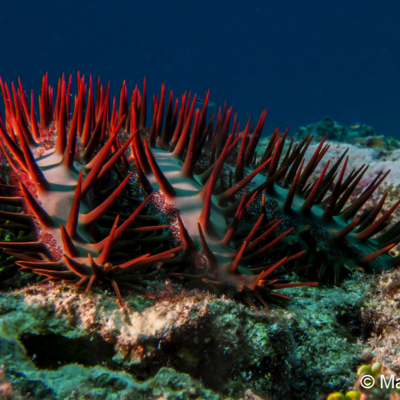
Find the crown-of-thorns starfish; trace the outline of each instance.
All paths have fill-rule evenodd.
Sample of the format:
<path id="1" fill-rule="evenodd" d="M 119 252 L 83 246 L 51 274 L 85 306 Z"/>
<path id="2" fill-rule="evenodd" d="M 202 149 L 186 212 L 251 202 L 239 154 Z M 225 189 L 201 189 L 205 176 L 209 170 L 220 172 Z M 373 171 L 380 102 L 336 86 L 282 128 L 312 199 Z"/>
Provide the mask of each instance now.
<path id="1" fill-rule="evenodd" d="M 169 93 L 165 109 L 165 86 L 152 100 L 151 127 L 147 128 L 147 97 L 145 79 L 142 92 L 135 88 L 130 99 L 124 81 L 120 94 L 118 110 L 115 99 L 110 100 L 110 86 L 104 87 L 98 78 L 96 92 L 90 76 L 88 84 L 78 72 L 73 111 L 70 103 L 71 80 L 59 79 L 55 104 L 47 73 L 43 78 L 39 106 L 40 122 L 36 118 L 33 91 L 30 95 L 30 108 L 20 81 L 17 87 L 0 81 L 5 107 L 5 118 L 0 117 L 0 147 L 10 169 L 2 189 L 0 216 L 7 228 L 22 232 L 17 241 L 0 243 L 10 257 L 6 261 L 15 261 L 23 272 L 34 272 L 50 279 L 76 281 L 78 286 L 86 285 L 86 294 L 95 282 L 112 285 L 122 305 L 120 289 L 143 292 L 144 282 L 160 276 L 178 277 L 245 301 L 255 307 L 255 301 L 267 306 L 266 301 L 290 297 L 274 291 L 283 288 L 312 285 L 317 282 L 292 283 L 286 276 L 293 272 L 329 279 L 330 270 L 336 284 L 344 273 L 343 264 L 352 269 L 370 270 L 390 268 L 399 264 L 399 258 L 388 255 L 387 251 L 400 241 L 400 224 L 396 225 L 374 238 L 385 226 L 400 201 L 378 219 L 386 194 L 375 208 L 358 215 L 361 208 L 388 174 L 379 174 L 354 202 L 345 206 L 368 167 L 362 167 L 345 177 L 347 161 L 346 152 L 330 167 L 329 160 L 318 179 L 312 182 L 311 175 L 329 148 L 324 138 L 309 161 L 305 164 L 304 155 L 313 138 L 309 133 L 301 143 L 285 146 L 288 130 L 281 134 L 276 127 L 263 154 L 256 151 L 266 116 L 266 110 L 252 127 L 250 118 L 242 132 L 236 115 L 226 105 L 207 121 L 208 91 L 201 110 L 195 108 L 196 96 L 185 92 L 180 102 Z"/>

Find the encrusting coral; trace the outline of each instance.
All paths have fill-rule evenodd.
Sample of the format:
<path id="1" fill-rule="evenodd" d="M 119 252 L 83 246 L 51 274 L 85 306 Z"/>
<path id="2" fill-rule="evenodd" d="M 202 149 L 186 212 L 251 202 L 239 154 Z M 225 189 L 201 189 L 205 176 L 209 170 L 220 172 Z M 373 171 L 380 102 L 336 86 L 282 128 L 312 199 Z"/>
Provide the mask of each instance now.
<path id="1" fill-rule="evenodd" d="M 255 127 L 250 127 L 250 119 L 242 132 L 235 114 L 230 131 L 232 108 L 220 109 L 213 127 L 214 114 L 207 123 L 208 92 L 201 110 L 195 108 L 196 96 L 185 93 L 180 103 L 169 93 L 164 113 L 165 89 L 163 84 L 160 96 L 154 96 L 151 128 L 146 128 L 147 98 L 145 80 L 141 94 L 136 86 L 129 101 L 126 84 L 122 85 L 118 111 L 114 100 L 111 107 L 110 92 L 98 80 L 96 95 L 90 78 L 88 86 L 83 76 L 77 76 L 78 88 L 73 111 L 70 104 L 71 80 L 60 79 L 55 104 L 52 101 L 53 91 L 45 74 L 39 99 L 40 123 L 36 119 L 33 91 L 30 108 L 20 81 L 18 87 L 0 82 L 5 104 L 5 119 L 0 121 L 1 148 L 10 168 L 2 187 L 0 218 L 5 222 L 1 227 L 24 233 L 14 241 L 2 242 L 1 247 L 24 272 L 32 272 L 52 279 L 76 282 L 87 294 L 94 283 L 112 285 L 122 306 L 121 288 L 155 296 L 142 290 L 145 282 L 165 273 L 242 300 L 253 306 L 291 297 L 278 293 L 278 289 L 318 284 L 305 281 L 294 283 L 284 277 L 295 271 L 315 279 L 332 276 L 338 284 L 343 268 L 374 271 L 396 266 L 400 260 L 385 253 L 400 240 L 400 227 L 396 225 L 379 236 L 371 238 L 383 229 L 400 201 L 378 219 L 385 195 L 375 208 L 358 216 L 358 211 L 389 174 L 378 174 L 360 196 L 346 207 L 347 201 L 368 167 L 357 168 L 344 180 L 348 157 L 345 152 L 329 170 L 329 160 L 316 182 L 309 179 L 328 149 L 322 140 L 307 164 L 303 158 L 312 140 L 310 133 L 298 145 L 293 145 L 283 154 L 287 133 L 281 134 L 276 128 L 263 155 L 257 155 L 256 150 L 266 115 L 264 111 Z"/>

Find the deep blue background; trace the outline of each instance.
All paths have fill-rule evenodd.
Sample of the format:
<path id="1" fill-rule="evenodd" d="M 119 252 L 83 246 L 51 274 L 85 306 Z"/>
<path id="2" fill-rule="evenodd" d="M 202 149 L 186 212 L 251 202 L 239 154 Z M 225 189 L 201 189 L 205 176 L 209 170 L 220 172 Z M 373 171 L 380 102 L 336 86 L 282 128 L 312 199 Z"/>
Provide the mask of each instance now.
<path id="1" fill-rule="evenodd" d="M 7 82 L 21 76 L 25 89 L 33 88 L 38 95 L 42 73 L 49 71 L 53 86 L 61 72 L 76 74 L 77 69 L 85 74 L 100 75 L 103 84 L 110 80 L 113 93 L 117 93 L 123 80 L 127 82 L 129 93 L 146 74 L 150 93 L 158 92 L 162 81 L 178 95 L 189 88 L 199 93 L 211 88 L 210 99 L 216 103 L 228 102 L 238 112 L 243 125 L 249 114 L 258 118 L 263 108 L 269 108 L 264 134 L 269 134 L 275 125 L 290 125 L 292 134 L 300 126 L 317 121 L 327 114 L 344 125 L 358 121 L 371 125 L 382 134 L 400 137 L 400 70 L 399 29 L 400 1 L 356 0 L 204 1 L 115 1 L 17 0 L 2 3 L 0 10 L 0 74 Z"/>

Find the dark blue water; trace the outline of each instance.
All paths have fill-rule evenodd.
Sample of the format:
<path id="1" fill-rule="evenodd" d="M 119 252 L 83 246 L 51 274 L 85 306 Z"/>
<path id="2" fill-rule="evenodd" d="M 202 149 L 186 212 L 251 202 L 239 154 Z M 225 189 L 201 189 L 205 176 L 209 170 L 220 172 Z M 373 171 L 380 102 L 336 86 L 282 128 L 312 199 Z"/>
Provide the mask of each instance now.
<path id="1" fill-rule="evenodd" d="M 127 81 L 129 91 L 146 75 L 150 93 L 158 91 L 162 82 L 177 95 L 188 89 L 201 93 L 211 88 L 210 100 L 218 104 L 226 100 L 238 112 L 243 125 L 249 114 L 258 118 L 263 108 L 269 109 L 264 132 L 269 134 L 275 125 L 290 125 L 292 133 L 300 126 L 317 121 L 327 114 L 344 125 L 357 121 L 371 125 L 382 134 L 400 136 L 400 73 L 399 27 L 400 3 L 396 0 L 379 1 L 363 0 L 339 0 L 333 1 L 315 0 L 267 2 L 263 1 L 211 1 L 191 2 L 179 0 L 171 1 L 103 1 L 47 0 L 38 2 L 16 0 L 3 3 L 0 9 L 0 76 L 8 81 L 20 76 L 26 89 L 33 89 L 38 93 L 42 74 L 49 70 L 51 83 L 55 86 L 58 76 L 63 72 L 76 75 L 77 69 L 85 74 L 100 75 L 103 82 L 110 80 L 113 93 L 117 93 L 123 80 Z"/>

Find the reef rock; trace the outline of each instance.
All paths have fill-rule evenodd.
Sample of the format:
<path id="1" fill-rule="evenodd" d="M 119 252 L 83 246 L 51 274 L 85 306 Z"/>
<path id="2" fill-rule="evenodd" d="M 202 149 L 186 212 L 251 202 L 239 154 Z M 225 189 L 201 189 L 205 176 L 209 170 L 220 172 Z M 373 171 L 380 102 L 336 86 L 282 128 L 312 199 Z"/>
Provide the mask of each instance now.
<path id="1" fill-rule="evenodd" d="M 183 292 L 178 285 L 156 288 L 162 295 L 157 302 L 141 296 L 129 296 L 123 310 L 112 295 L 98 291 L 87 297 L 68 286 L 47 284 L 29 287 L 0 297 L 1 320 L 0 331 L 1 340 L 0 361 L 4 366 L 3 372 L 16 391 L 27 397 L 49 399 L 80 398 L 123 399 L 202 399 L 249 398 L 249 392 L 263 399 L 278 398 L 295 399 L 294 393 L 301 393 L 306 398 L 312 399 L 319 394 L 347 387 L 353 376 L 347 376 L 349 369 L 355 368 L 362 359 L 363 346 L 355 343 L 361 326 L 356 323 L 356 316 L 369 285 L 365 278 L 358 277 L 356 281 L 348 281 L 343 288 L 306 289 L 290 303 L 288 309 L 275 308 L 271 310 L 256 311 L 233 301 L 198 292 Z M 349 318 L 354 318 L 353 323 L 347 324 Z M 286 289 L 288 294 L 295 289 Z"/>
<path id="2" fill-rule="evenodd" d="M 381 135 L 370 126 L 366 124 L 357 123 L 347 126 L 342 125 L 335 121 L 330 116 L 326 116 L 319 122 L 310 124 L 304 127 L 303 126 L 299 127 L 296 136 L 299 139 L 310 132 L 314 137 L 315 140 L 320 141 L 325 135 L 328 140 L 340 142 L 341 143 L 348 143 L 356 145 L 360 147 L 367 147 L 382 151 L 399 148 L 398 140 L 388 136 Z"/>

